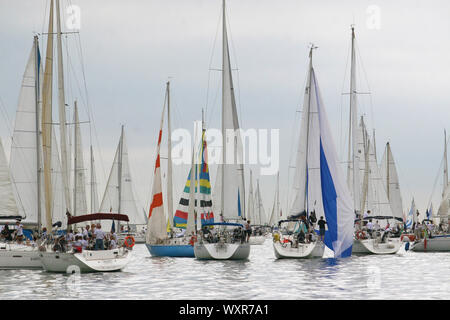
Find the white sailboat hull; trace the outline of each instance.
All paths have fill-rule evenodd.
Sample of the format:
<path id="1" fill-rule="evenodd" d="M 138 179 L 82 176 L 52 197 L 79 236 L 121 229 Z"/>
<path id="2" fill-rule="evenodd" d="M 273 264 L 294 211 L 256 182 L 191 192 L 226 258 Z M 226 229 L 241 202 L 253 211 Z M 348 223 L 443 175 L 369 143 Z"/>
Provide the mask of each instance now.
<path id="1" fill-rule="evenodd" d="M 375 239 L 355 239 L 353 243 L 352 250 L 352 254 L 396 254 L 403 244 L 400 240 L 400 238 L 389 238 L 385 242 L 381 243 Z"/>
<path id="2" fill-rule="evenodd" d="M 39 255 L 39 252 L 37 248 L 23 245 L 13 244 L 0 244 L 0 269 L 42 269 L 42 266 Z"/>
<path id="3" fill-rule="evenodd" d="M 94 272 L 105 272 L 118 271 L 122 269 L 130 262 L 131 256 L 131 252 L 125 249 L 114 249 L 112 250 L 96 250 L 98 251 L 85 250 L 81 253 L 70 253 L 48 252 L 40 252 L 41 263 L 44 269 L 49 272 L 65 272 L 70 273 L 80 271 L 81 273 Z"/>
<path id="4" fill-rule="evenodd" d="M 411 250 L 418 252 L 449 252 L 450 250 L 450 235 L 445 235 L 443 236 L 438 236 L 431 238 L 432 239 L 428 238 L 426 240 L 426 246 L 425 243 L 425 239 L 420 240 L 420 241 L 415 243 L 411 248 Z"/>
<path id="5" fill-rule="evenodd" d="M 249 239 L 249 244 L 252 245 L 261 245 L 265 242 L 266 238 L 266 236 L 251 236 Z"/>
<path id="6" fill-rule="evenodd" d="M 194 246 L 194 254 L 197 259 L 204 260 L 243 260 L 248 259 L 250 252 L 250 243 L 200 243 L 196 242 Z"/>
<path id="7" fill-rule="evenodd" d="M 297 247 L 292 247 L 291 243 L 287 243 L 283 244 L 280 242 L 274 242 L 273 245 L 275 257 L 278 259 L 284 259 L 289 258 L 298 259 L 321 258 L 323 255 L 325 247 L 323 242 L 317 241 L 316 242 L 306 243 L 299 243 Z"/>

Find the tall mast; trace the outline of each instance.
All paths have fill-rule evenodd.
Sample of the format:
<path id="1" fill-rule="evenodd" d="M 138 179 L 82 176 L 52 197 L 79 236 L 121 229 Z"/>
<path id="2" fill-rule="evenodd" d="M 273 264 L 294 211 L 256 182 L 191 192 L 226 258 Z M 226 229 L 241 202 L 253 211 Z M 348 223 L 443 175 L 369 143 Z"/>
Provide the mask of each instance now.
<path id="1" fill-rule="evenodd" d="M 359 164 L 360 158 L 358 151 L 358 137 L 357 139 L 358 131 L 358 125 L 357 121 L 358 117 L 356 83 L 356 66 L 355 43 L 355 36 L 354 27 L 353 24 L 351 28 L 352 32 L 351 59 L 351 67 L 350 90 L 350 122 L 352 145 L 352 159 L 351 161 L 353 169 L 353 191 L 354 205 L 355 211 L 359 213 L 361 209 L 360 190 Z"/>
<path id="2" fill-rule="evenodd" d="M 170 82 L 168 81 L 166 85 L 167 105 L 168 130 L 168 158 L 167 181 L 167 195 L 168 217 L 171 224 L 173 224 L 173 192 L 172 169 L 172 158 L 171 153 L 172 149 L 171 142 L 171 126 L 170 103 Z"/>
<path id="3" fill-rule="evenodd" d="M 72 214 L 75 216 L 77 212 L 77 206 L 76 208 L 77 200 L 77 173 L 78 173 L 77 169 L 78 147 L 77 148 L 78 140 L 78 131 L 77 133 L 79 123 L 77 103 L 75 99 L 74 104 L 74 156 L 74 180 L 73 201 L 73 210 Z"/>
<path id="4" fill-rule="evenodd" d="M 67 209 L 71 208 L 71 203 L 69 185 L 69 172 L 70 172 L 68 164 L 69 162 L 67 155 L 67 141 L 66 118 L 66 110 L 64 84 L 63 56 L 62 51 L 62 39 L 60 12 L 60 0 L 56 0 L 57 33 L 57 42 L 58 64 L 58 93 L 59 117 L 60 139 L 61 157 L 62 177 L 64 188 L 64 192 Z M 73 211 L 75 212 L 75 208 Z"/>
<path id="5" fill-rule="evenodd" d="M 50 7 L 48 34 L 45 66 L 43 88 L 43 96 L 41 124 L 42 124 L 42 138 L 43 158 L 45 197 L 46 224 L 47 230 L 52 230 L 52 193 L 51 170 L 51 159 L 52 151 L 51 153 L 52 141 L 52 89 L 53 67 L 53 0 L 51 0 Z"/>
<path id="6" fill-rule="evenodd" d="M 309 137 L 310 117 L 310 113 L 311 93 L 312 73 L 313 69 L 312 64 L 312 55 L 313 51 L 316 47 L 312 44 L 311 45 L 309 56 L 310 60 L 309 65 L 309 72 L 308 85 L 306 90 L 308 95 L 308 102 L 306 116 L 307 114 L 306 127 L 306 140 L 305 163 L 305 189 L 304 206 L 303 206 L 305 211 L 308 212 L 308 197 L 307 199 L 308 191 L 308 178 L 307 180 L 308 174 L 308 161 L 309 141 Z"/>
<path id="7" fill-rule="evenodd" d="M 41 152 L 40 137 L 39 124 L 40 114 L 39 110 L 40 92 L 40 77 L 39 79 L 40 71 L 40 57 L 39 50 L 38 37 L 34 36 L 35 62 L 35 111 L 36 117 L 35 121 L 36 127 L 36 151 L 37 185 L 37 217 L 38 233 L 40 236 L 42 227 L 41 192 Z"/>
<path id="8" fill-rule="evenodd" d="M 448 172 L 447 153 L 447 146 L 446 135 L 446 131 L 444 128 L 444 169 L 443 180 L 444 178 L 443 185 L 443 197 L 444 197 L 448 184 Z"/>
<path id="9" fill-rule="evenodd" d="M 123 151 L 124 131 L 124 125 L 122 125 L 121 128 L 121 135 L 119 147 L 118 164 L 118 213 L 121 213 L 121 208 L 122 188 L 122 163 Z M 118 219 L 117 224 L 117 231 L 120 232 L 120 222 Z"/>
<path id="10" fill-rule="evenodd" d="M 390 146 L 389 142 L 387 142 L 386 147 L 386 188 L 388 200 L 390 200 L 390 160 L 390 155 L 391 151 L 390 150 Z"/>
<path id="11" fill-rule="evenodd" d="M 222 22 L 223 20 L 222 29 L 222 164 L 220 168 L 222 177 L 221 182 L 221 203 L 220 210 L 222 216 L 224 213 L 224 198 L 225 178 L 224 173 L 225 175 L 225 171 L 226 147 L 226 140 L 225 119 L 224 104 L 225 98 L 224 94 L 225 88 L 225 69 L 226 65 L 225 56 L 225 50 L 227 50 L 226 25 L 225 2 L 225 0 L 223 0 L 223 11 Z"/>

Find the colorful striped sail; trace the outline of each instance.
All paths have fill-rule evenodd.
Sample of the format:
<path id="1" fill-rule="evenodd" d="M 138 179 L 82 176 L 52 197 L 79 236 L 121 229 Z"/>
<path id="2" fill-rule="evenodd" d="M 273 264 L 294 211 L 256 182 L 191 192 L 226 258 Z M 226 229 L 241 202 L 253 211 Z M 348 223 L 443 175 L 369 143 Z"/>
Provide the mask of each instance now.
<path id="1" fill-rule="evenodd" d="M 202 133 L 202 141 L 201 156 L 202 156 L 200 169 L 196 165 L 194 178 L 195 184 L 195 193 L 198 195 L 195 201 L 195 206 L 200 214 L 202 226 L 205 223 L 210 223 L 214 222 L 214 216 L 212 208 L 211 189 L 209 171 L 209 167 L 207 163 L 207 145 L 205 139 L 205 132 Z M 174 227 L 184 229 L 186 228 L 187 222 L 189 202 L 189 196 L 191 184 L 191 171 L 190 169 L 185 186 L 174 217 Z"/>

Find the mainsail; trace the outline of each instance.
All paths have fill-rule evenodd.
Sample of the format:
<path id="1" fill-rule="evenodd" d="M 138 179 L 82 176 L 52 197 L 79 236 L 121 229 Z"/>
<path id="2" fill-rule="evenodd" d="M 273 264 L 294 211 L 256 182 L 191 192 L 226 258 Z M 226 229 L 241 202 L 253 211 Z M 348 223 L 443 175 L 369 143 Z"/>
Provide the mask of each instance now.
<path id="1" fill-rule="evenodd" d="M 128 157 L 128 153 L 124 131 L 122 126 L 122 134 L 117 148 L 105 191 L 100 207 L 100 212 L 109 212 L 126 214 L 129 218 L 129 224 L 145 224 L 146 222 L 142 214 L 138 209 L 133 189 L 133 184 L 130 171 Z"/>
<path id="2" fill-rule="evenodd" d="M 14 188 L 16 202 L 19 204 L 19 215 L 25 217 L 24 222 L 35 224 L 39 222 L 40 211 L 43 210 L 42 202 L 42 193 L 40 193 L 41 183 L 40 163 L 42 162 L 41 153 L 41 139 L 39 134 L 41 122 L 40 117 L 41 102 L 40 95 L 42 88 L 43 71 L 37 37 L 35 37 L 32 49 L 30 53 L 23 77 L 16 114 L 11 146 L 10 163 L 10 169 L 12 180 L 16 188 Z M 45 226 L 45 217 L 42 217 L 42 222 Z"/>
<path id="3" fill-rule="evenodd" d="M 25 218 L 19 215 L 19 211 L 14 195 L 14 189 L 13 184 L 11 180 L 10 171 L 7 161 L 3 146 L 0 139 L 0 199 L 0 218 L 4 219 L 7 218 L 13 219 L 14 218 Z"/>
<path id="4" fill-rule="evenodd" d="M 396 166 L 389 142 L 388 142 L 382 159 L 381 168 L 381 174 L 386 191 L 390 204 L 393 216 L 400 218 L 404 217 L 403 216 L 403 207 L 398 175 Z"/>

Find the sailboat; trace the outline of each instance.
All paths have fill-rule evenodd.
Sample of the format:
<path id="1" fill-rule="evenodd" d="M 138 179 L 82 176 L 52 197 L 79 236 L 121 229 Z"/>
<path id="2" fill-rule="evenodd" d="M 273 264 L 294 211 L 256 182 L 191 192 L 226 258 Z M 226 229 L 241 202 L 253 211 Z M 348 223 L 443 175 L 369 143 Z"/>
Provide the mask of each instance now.
<path id="1" fill-rule="evenodd" d="M 225 0 L 223 0 L 222 29 L 222 144 L 222 161 L 218 168 L 216 180 L 214 201 L 222 221 L 207 224 L 203 224 L 202 234 L 194 245 L 194 254 L 197 259 L 208 260 L 244 260 L 248 258 L 250 253 L 250 244 L 244 240 L 242 220 L 245 210 L 244 201 L 245 197 L 244 180 L 243 151 L 242 141 L 239 132 L 239 122 L 235 100 L 229 51 L 226 21 Z M 215 234 L 212 239 L 205 236 L 205 232 L 211 233 L 210 228 Z M 231 131 L 235 135 L 231 137 L 228 136 Z M 233 139 L 230 144 L 229 139 Z"/>
<path id="2" fill-rule="evenodd" d="M 396 219 L 393 216 L 390 203 L 379 171 L 376 155 L 375 136 L 371 142 L 368 134 L 362 116 L 358 126 L 358 111 L 356 81 L 356 68 L 355 35 L 354 26 L 352 26 L 351 51 L 350 92 L 350 103 L 349 144 L 347 176 L 347 182 L 352 192 L 356 217 L 355 239 L 353 247 L 353 253 L 391 254 L 397 252 L 401 246 L 400 238 L 391 239 L 389 231 L 375 231 L 371 233 L 365 233 L 364 224 L 368 219 L 384 221 L 388 224 L 389 219 Z M 364 220 L 363 218 L 363 212 L 367 212 Z"/>
<path id="3" fill-rule="evenodd" d="M 262 202 L 259 183 L 259 179 L 257 179 L 257 186 L 256 190 L 254 203 L 256 204 L 256 208 L 254 210 L 254 215 L 255 217 L 254 222 L 252 225 L 252 234 L 248 242 L 252 245 L 262 245 L 265 241 L 266 237 L 265 236 L 265 229 L 267 226 L 266 216 Z"/>
<path id="4" fill-rule="evenodd" d="M 275 258 L 311 258 L 322 257 L 326 246 L 333 251 L 335 257 L 345 257 L 351 255 L 353 239 L 353 208 L 349 191 L 340 168 L 326 113 L 324 108 L 312 62 L 312 53 L 315 48 L 313 44 L 310 49 L 308 75 L 305 91 L 300 133 L 297 150 L 296 169 L 293 188 L 294 196 L 290 211 L 292 215 L 286 220 L 280 220 L 278 224 L 278 231 L 274 232 L 274 240 L 273 245 Z M 328 229 L 323 240 L 313 236 L 315 232 L 313 227 L 305 231 L 303 240 L 300 236 L 306 226 L 302 217 L 311 216 L 314 211 L 317 217 L 324 217 L 328 225 Z"/>
<path id="5" fill-rule="evenodd" d="M 444 150 L 443 163 L 444 161 L 443 170 L 443 188 L 441 201 L 437 213 L 437 218 L 439 221 L 439 229 L 432 232 L 431 236 L 427 234 L 423 239 L 417 239 L 411 247 L 411 250 L 419 252 L 446 252 L 450 251 L 449 215 L 450 205 L 450 184 L 448 178 L 448 170 L 447 147 L 447 140 L 446 131 L 444 131 Z"/>
<path id="6" fill-rule="evenodd" d="M 128 156 L 128 150 L 125 137 L 124 126 L 122 126 L 120 138 L 112 165 L 99 211 L 103 213 L 111 212 L 116 213 L 126 214 L 129 218 L 125 232 L 125 225 L 121 224 L 120 221 L 114 222 L 114 227 L 118 232 L 118 236 L 119 240 L 123 240 L 128 236 L 132 236 L 136 243 L 144 243 L 144 235 L 137 230 L 137 226 L 141 226 L 147 224 L 146 217 L 138 207 L 134 192 L 133 181 L 131 174 Z M 112 222 L 105 225 L 104 229 L 109 230 L 113 227 Z"/>
<path id="7" fill-rule="evenodd" d="M 193 243 L 196 231 L 194 210 L 195 204 L 195 189 L 196 181 L 195 177 L 194 150 L 192 154 L 192 162 L 187 181 L 174 218 L 172 211 L 172 171 L 171 148 L 170 97 L 170 82 L 166 83 L 166 93 L 160 125 L 152 190 L 152 201 L 150 206 L 146 236 L 146 246 L 152 256 L 158 257 L 162 256 L 177 257 L 194 257 Z M 160 162 L 160 150 L 162 139 L 165 111 L 167 105 L 168 129 L 168 170 L 167 174 L 168 178 L 167 189 L 168 213 L 168 220 L 164 212 Z M 178 237 L 173 235 L 173 228 L 183 229 L 183 233 Z M 171 237 L 168 236 L 166 221 L 175 224 L 170 229 Z"/>

